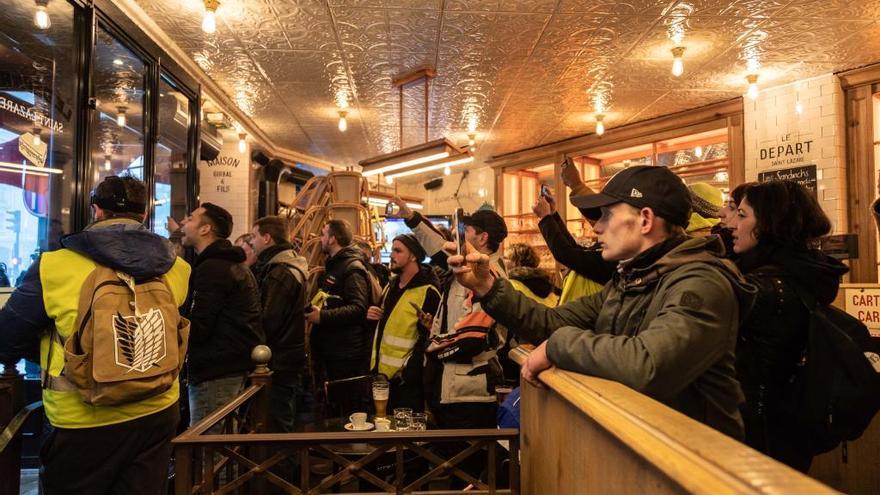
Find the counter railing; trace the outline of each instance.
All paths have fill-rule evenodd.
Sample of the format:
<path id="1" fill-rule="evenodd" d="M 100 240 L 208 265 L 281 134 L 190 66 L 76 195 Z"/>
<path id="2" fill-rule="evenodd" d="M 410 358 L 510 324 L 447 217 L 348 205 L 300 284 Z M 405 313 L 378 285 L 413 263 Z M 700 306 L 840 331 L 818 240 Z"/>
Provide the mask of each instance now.
<path id="1" fill-rule="evenodd" d="M 780 493 L 819 494 L 836 492 L 823 484 L 771 459 L 735 440 L 619 383 L 552 368 L 539 375 L 547 389 L 524 384 L 521 391 L 521 474 L 523 494 L 642 493 L 662 494 L 681 493 L 712 494 L 775 494 Z M 530 350 L 521 347 L 511 351 L 510 357 L 522 365 Z"/>

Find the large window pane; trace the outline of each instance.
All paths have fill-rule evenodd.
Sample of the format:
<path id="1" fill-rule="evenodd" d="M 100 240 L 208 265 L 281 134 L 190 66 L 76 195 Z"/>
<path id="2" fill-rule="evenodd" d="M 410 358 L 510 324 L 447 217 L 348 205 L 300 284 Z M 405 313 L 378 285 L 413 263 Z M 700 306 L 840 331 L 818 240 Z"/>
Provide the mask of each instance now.
<path id="1" fill-rule="evenodd" d="M 153 230 L 160 235 L 169 236 L 166 225 L 166 220 L 169 216 L 179 221 L 187 215 L 187 159 L 188 137 L 190 122 L 190 100 L 169 80 L 162 76 L 159 86 L 158 138 L 155 153 L 155 200 L 152 218 Z"/>
<path id="2" fill-rule="evenodd" d="M 111 175 L 129 175 L 144 179 L 144 126 L 143 111 L 144 107 L 145 63 L 133 52 L 99 26 L 97 32 L 94 63 L 93 84 L 96 100 L 96 110 L 92 112 L 91 167 L 86 179 L 88 191 L 92 190 L 104 177 Z"/>
<path id="3" fill-rule="evenodd" d="M 40 252 L 57 248 L 59 237 L 70 229 L 71 186 L 74 180 L 74 154 L 76 105 L 74 7 L 64 0 L 52 0 L 39 15 L 35 2 L 3 2 L 3 15 L 0 21 L 0 223 L 0 286 L 16 283 Z"/>

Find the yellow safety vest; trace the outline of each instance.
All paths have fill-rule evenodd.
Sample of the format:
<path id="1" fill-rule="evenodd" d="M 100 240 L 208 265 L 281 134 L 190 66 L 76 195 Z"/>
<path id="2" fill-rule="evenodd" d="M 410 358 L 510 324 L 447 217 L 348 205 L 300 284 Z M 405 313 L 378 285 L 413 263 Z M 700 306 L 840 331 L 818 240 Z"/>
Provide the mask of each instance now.
<path id="1" fill-rule="evenodd" d="M 522 282 L 514 279 L 509 279 L 510 282 L 515 289 L 530 298 L 549 307 L 554 307 L 558 304 L 559 296 L 558 296 L 552 292 L 546 297 L 542 298 L 537 295 Z"/>
<path id="2" fill-rule="evenodd" d="M 592 280 L 571 270 L 566 276 L 563 281 L 562 293 L 559 299 L 559 306 L 580 298 L 597 293 L 604 287 Z"/>
<path id="3" fill-rule="evenodd" d="M 433 291 L 439 299 L 440 295 L 438 290 L 433 286 L 428 284 L 405 290 L 386 319 L 378 354 L 378 373 L 383 374 L 390 379 L 395 376 L 408 360 L 419 337 L 418 326 L 418 313 L 411 303 L 421 308 L 429 292 Z M 371 360 L 371 370 L 376 367 L 377 361 L 376 340 L 379 334 L 378 327 L 373 340 Z M 393 279 L 391 283 L 396 283 Z"/>
<path id="4" fill-rule="evenodd" d="M 47 315 L 55 321 L 55 329 L 62 342 L 72 335 L 77 317 L 81 288 L 97 264 L 89 258 L 67 248 L 42 254 L 40 262 L 40 276 L 43 292 L 43 301 Z M 172 405 L 178 400 L 179 386 L 176 380 L 169 390 L 161 394 L 144 400 L 118 406 L 96 406 L 84 403 L 78 391 L 64 391 L 43 389 L 42 395 L 45 412 L 52 425 L 63 428 L 89 428 L 124 422 L 158 412 Z M 50 376 L 59 377 L 64 365 L 64 344 L 51 337 L 50 332 L 45 332 L 41 340 L 40 349 L 41 368 L 45 371 L 48 361 L 48 353 L 52 352 L 51 369 L 47 370 Z M 175 300 L 180 307 L 186 299 L 191 266 L 178 257 L 170 271 L 163 276 L 171 288 Z"/>

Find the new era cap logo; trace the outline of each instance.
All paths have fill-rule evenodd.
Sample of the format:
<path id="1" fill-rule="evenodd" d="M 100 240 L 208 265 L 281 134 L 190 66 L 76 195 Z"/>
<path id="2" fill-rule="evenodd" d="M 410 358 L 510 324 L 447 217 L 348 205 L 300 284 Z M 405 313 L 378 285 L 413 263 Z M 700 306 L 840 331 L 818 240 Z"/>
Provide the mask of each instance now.
<path id="1" fill-rule="evenodd" d="M 644 196 L 643 195 L 638 189 L 634 188 L 631 190 L 630 197 L 637 198 L 641 198 Z"/>

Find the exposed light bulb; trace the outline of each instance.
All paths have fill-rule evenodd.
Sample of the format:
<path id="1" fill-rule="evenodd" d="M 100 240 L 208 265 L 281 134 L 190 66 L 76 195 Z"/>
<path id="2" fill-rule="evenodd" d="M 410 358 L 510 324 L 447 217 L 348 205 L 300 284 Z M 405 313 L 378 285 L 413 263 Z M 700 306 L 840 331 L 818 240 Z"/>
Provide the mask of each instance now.
<path id="1" fill-rule="evenodd" d="M 468 136 L 468 146 L 473 146 L 475 145 L 476 135 L 473 133 L 469 133 Z"/>
<path id="2" fill-rule="evenodd" d="M 683 58 L 682 58 L 685 48 L 680 46 L 672 49 L 673 58 L 672 73 L 676 78 L 682 75 L 684 71 Z"/>
<path id="3" fill-rule="evenodd" d="M 117 108 L 118 112 L 116 121 L 119 127 L 125 127 L 126 125 L 126 107 L 119 107 Z"/>
<path id="4" fill-rule="evenodd" d="M 469 151 L 473 153 L 474 152 L 476 151 L 476 146 L 474 145 L 472 146 L 470 146 Z"/>
<path id="5" fill-rule="evenodd" d="M 42 143 L 41 134 L 41 130 L 37 128 L 35 128 L 33 132 L 33 141 L 32 141 L 34 146 L 40 146 Z"/>
<path id="6" fill-rule="evenodd" d="M 700 146 L 696 146 L 694 150 L 694 155 L 698 158 L 702 158 L 703 154 L 703 148 Z"/>
<path id="7" fill-rule="evenodd" d="M 447 165 L 444 169 L 444 175 L 449 176 L 451 173 L 451 168 L 448 166 Z"/>
<path id="8" fill-rule="evenodd" d="M 239 153 L 245 153 L 247 148 L 247 144 L 246 140 L 247 134 L 245 133 L 240 133 L 239 136 L 238 149 Z"/>
<path id="9" fill-rule="evenodd" d="M 105 155 L 104 170 L 109 172 L 112 168 L 111 158 L 110 155 Z"/>
<path id="10" fill-rule="evenodd" d="M 36 27 L 42 30 L 47 30 L 51 25 L 51 21 L 47 10 L 47 6 L 48 0 L 37 0 L 36 3 L 37 7 L 34 16 L 34 23 Z"/>
<path id="11" fill-rule="evenodd" d="M 597 114 L 595 118 L 596 118 L 596 122 L 595 133 L 600 136 L 604 134 L 605 130 L 605 126 L 603 121 L 605 116 L 601 114 Z"/>
<path id="12" fill-rule="evenodd" d="M 337 113 L 339 113 L 339 118 L 338 127 L 340 132 L 345 132 L 347 129 L 347 121 L 346 117 L 347 113 L 346 111 L 341 110 Z"/>
<path id="13" fill-rule="evenodd" d="M 799 101 L 797 101 L 795 106 L 795 110 L 798 115 L 799 115 L 803 114 L 804 108 L 801 102 Z"/>
<path id="14" fill-rule="evenodd" d="M 208 34 L 212 34 L 216 32 L 216 16 L 215 11 L 206 8 L 206 11 L 203 19 L 202 26 L 203 32 Z"/>
<path id="15" fill-rule="evenodd" d="M 757 84 L 758 76 L 757 74 L 750 74 L 746 76 L 748 84 L 747 96 L 752 100 L 756 100 L 759 94 L 759 89 Z"/>

